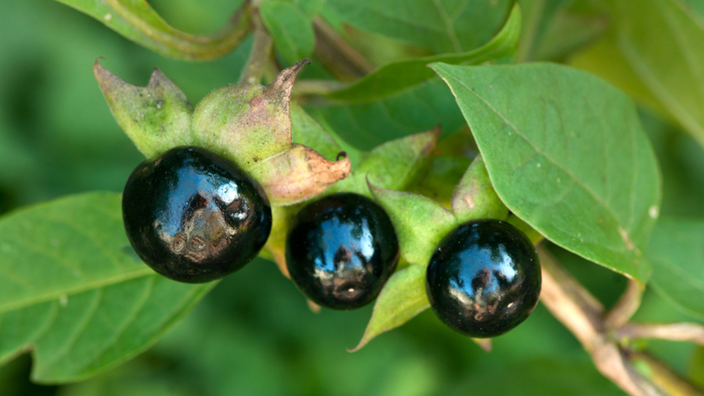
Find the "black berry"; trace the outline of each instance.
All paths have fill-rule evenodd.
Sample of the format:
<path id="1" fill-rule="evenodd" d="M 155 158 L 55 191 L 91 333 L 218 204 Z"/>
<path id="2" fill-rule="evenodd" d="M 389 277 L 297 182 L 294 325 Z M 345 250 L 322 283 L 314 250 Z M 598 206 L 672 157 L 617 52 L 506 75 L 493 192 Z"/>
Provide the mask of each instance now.
<path id="1" fill-rule="evenodd" d="M 142 260 L 157 272 L 174 280 L 191 283 L 206 282 L 220 278 L 241 268 L 255 257 L 266 242 L 271 229 L 272 220 L 269 202 L 260 186 L 233 163 L 201 148 L 193 147 L 177 147 L 166 152 L 158 158 L 141 163 L 132 173 L 125 186 L 122 203 L 123 217 L 127 235 L 133 247 Z"/>
<path id="2" fill-rule="evenodd" d="M 386 281 L 393 272 L 399 257 L 398 241 L 390 219 L 383 209 L 370 199 L 360 195 L 348 193 L 343 193 L 325 197 L 309 205 L 298 213 L 295 225 L 288 234 L 286 248 L 286 261 L 290 275 L 301 291 L 317 304 L 330 308 L 344 310 L 359 308 L 369 303 L 378 295 Z"/>
<path id="3" fill-rule="evenodd" d="M 535 248 L 525 234 L 510 224 L 499 220 L 482 219 L 460 225 L 441 241 L 428 266 L 426 280 L 426 290 L 431 306 L 438 317 L 451 328 L 472 337 L 493 337 L 507 332 L 525 320 L 537 304 L 541 287 L 541 276 L 539 260 Z"/>

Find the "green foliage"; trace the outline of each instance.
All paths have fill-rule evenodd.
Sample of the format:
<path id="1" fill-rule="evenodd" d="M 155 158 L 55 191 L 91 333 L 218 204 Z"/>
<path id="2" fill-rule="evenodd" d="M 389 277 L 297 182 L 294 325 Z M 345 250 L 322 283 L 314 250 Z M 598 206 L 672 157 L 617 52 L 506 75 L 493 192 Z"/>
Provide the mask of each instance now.
<path id="1" fill-rule="evenodd" d="M 476 50 L 457 54 L 448 54 L 408 59 L 387 64 L 369 74 L 345 89 L 333 93 L 327 96 L 333 99 L 349 102 L 378 100 L 409 88 L 435 77 L 433 71 L 426 66 L 431 63 L 440 62 L 451 64 L 479 64 L 509 56 L 515 52 L 519 39 L 521 23 L 521 14 L 519 6 L 515 6 L 502 30 L 489 42 Z"/>
<path id="2" fill-rule="evenodd" d="M 636 4 L 627 0 L 619 0 L 611 4 L 616 21 L 616 42 L 638 77 L 669 111 L 675 119 L 704 146 L 704 114 L 701 110 L 704 106 L 704 81 L 702 77 L 701 66 L 704 62 L 704 18 L 702 14 L 690 9 L 680 0 L 647 0 Z"/>
<path id="3" fill-rule="evenodd" d="M 245 9 L 240 12 L 219 32 L 213 36 L 205 37 L 192 36 L 176 29 L 167 24 L 150 6 L 146 1 L 118 0 L 97 1 L 87 0 L 56 0 L 91 16 L 127 38 L 163 55 L 180 59 L 199 60 L 213 59 L 223 56 L 231 51 L 240 44 L 248 32 L 249 17 L 249 10 Z"/>
<path id="4" fill-rule="evenodd" d="M 315 39 L 310 20 L 308 18 L 301 9 L 287 2 L 274 0 L 262 2 L 259 8 L 263 22 L 272 36 L 275 44 L 281 53 L 283 58 L 290 64 L 293 64 L 304 58 L 309 57 L 314 50 Z M 315 9 L 315 5 L 310 5 L 310 11 Z"/>
<path id="5" fill-rule="evenodd" d="M 0 360 L 6 360 L 29 348 L 33 348 L 36 361 L 32 379 L 41 382 L 67 382 L 79 380 L 103 371 L 141 352 L 153 343 L 192 308 L 213 285 L 187 285 L 168 280 L 154 273 L 140 261 L 129 245 L 122 226 L 119 195 L 107 193 L 89 193 L 35 206 L 3 217 L 0 223 L 0 270 L 2 274 L 0 292 L 0 319 L 4 325 L 0 328 Z"/>
<path id="6" fill-rule="evenodd" d="M 704 268 L 702 264 L 704 260 L 704 221 L 697 219 L 691 219 L 687 220 L 664 217 L 657 224 L 651 241 L 649 254 L 654 265 L 654 272 L 652 282 L 652 286 L 662 297 L 672 302 L 686 313 L 699 318 L 704 318 L 704 298 L 699 297 L 704 293 Z"/>
<path id="7" fill-rule="evenodd" d="M 116 120 L 129 137 L 148 132 L 137 145 L 148 158 L 175 144 L 193 144 L 191 99 L 236 80 L 253 48 L 247 36 L 260 17 L 276 45 L 259 76 L 271 83 L 279 66 L 311 56 L 315 65 L 302 73 L 297 103 L 274 123 L 285 128 L 286 142 L 249 149 L 235 138 L 203 144 L 255 162 L 245 166 L 265 184 L 274 204 L 298 203 L 273 190 L 296 178 L 299 187 L 312 179 L 311 155 L 324 167 L 354 164 L 350 176 L 322 192 L 352 191 L 374 197 L 389 212 L 400 239 L 403 259 L 371 310 L 312 314 L 293 286 L 261 259 L 217 287 L 176 284 L 155 275 L 130 250 L 122 228 L 117 193 L 88 193 L 29 207 L 0 217 L 0 362 L 0 393 L 11 395 L 55 390 L 24 385 L 31 359 L 16 355 L 31 350 L 34 381 L 61 383 L 96 378 L 58 390 L 62 396 L 119 395 L 334 394 L 405 395 L 489 393 L 554 394 L 620 394 L 592 365 L 582 347 L 542 306 L 520 327 L 494 341 L 491 355 L 443 327 L 429 312 L 424 287 L 425 267 L 439 240 L 458 223 L 480 217 L 504 218 L 547 247 L 568 270 L 607 307 L 615 303 L 627 284 L 621 273 L 645 282 L 654 268 L 635 322 L 704 320 L 701 293 L 704 234 L 703 79 L 704 3 L 700 0 L 591 1 L 367 0 L 269 0 L 265 1 L 187 0 L 9 2 L 0 19 L 0 186 L 0 214 L 33 202 L 89 190 L 119 191 L 140 157 L 112 120 L 87 68 L 101 54 L 118 75 L 142 84 L 152 67 L 159 66 L 180 88 L 156 71 L 147 86 L 127 84 L 110 74 L 100 80 Z M 231 87 L 213 93 L 205 102 L 222 102 L 241 94 L 243 100 L 199 118 L 199 139 L 212 130 L 234 132 L 265 119 L 270 106 L 238 118 L 266 89 L 257 85 L 233 94 Z M 627 347 L 647 348 L 681 374 L 701 383 L 701 350 L 686 367 L 696 347 L 683 343 L 639 340 Z M 289 220 L 303 204 L 275 207 L 275 223 L 265 256 L 280 262 Z M 563 62 L 594 73 L 623 90 L 629 97 L 595 76 L 554 64 L 494 65 L 536 60 Z M 418 318 L 353 355 L 342 348 L 354 345 L 371 315 L 357 350 L 379 335 Z M 358 79 L 345 87 L 331 79 L 337 67 L 351 67 Z M 152 345 L 178 321 L 182 323 L 145 355 L 120 366 Z M 189 60 L 223 59 L 212 63 L 190 64 L 163 58 L 141 47 L 168 57 Z M 208 292 L 205 303 L 182 322 L 181 318 Z M 263 126 L 254 144 L 276 136 Z M 317 196 L 329 185 L 322 182 L 307 197 Z M 57 3 L 66 4 L 94 18 L 87 18 Z M 325 37 L 325 24 L 339 37 Z"/>
<path id="8" fill-rule="evenodd" d="M 447 53 L 462 52 L 473 49 L 488 41 L 508 15 L 512 1 L 502 0 L 491 2 L 476 0 L 463 1 L 457 0 L 395 0 L 387 1 L 365 0 L 329 0 L 328 5 L 345 21 L 364 30 L 374 32 L 431 49 L 437 53 Z"/>
<path id="9" fill-rule="evenodd" d="M 561 66 L 549 64 L 467 67 L 436 64 L 434 68 L 450 85 L 473 132 L 497 192 L 509 209 L 552 241 L 589 259 L 644 282 L 649 278 L 650 266 L 642 253 L 659 212 L 661 180 L 656 160 L 630 99 L 609 84 L 586 73 Z"/>

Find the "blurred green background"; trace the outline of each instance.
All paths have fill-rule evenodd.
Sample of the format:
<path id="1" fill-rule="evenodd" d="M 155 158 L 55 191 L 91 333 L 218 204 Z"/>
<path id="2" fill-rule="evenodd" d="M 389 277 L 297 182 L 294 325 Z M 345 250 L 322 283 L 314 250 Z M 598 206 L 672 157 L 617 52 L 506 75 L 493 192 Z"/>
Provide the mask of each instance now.
<path id="1" fill-rule="evenodd" d="M 37 385 L 30 383 L 31 358 L 28 353 L 0 367 L 0 395 L 60 395 L 64 396 L 115 395 L 461 395 L 485 393 L 501 395 L 601 395 L 622 394 L 597 372 L 577 341 L 541 305 L 523 325 L 494 341 L 493 350 L 487 354 L 470 340 L 448 330 L 428 310 L 401 328 L 376 339 L 358 353 L 345 352 L 361 338 L 372 307 L 352 312 L 310 312 L 302 295 L 271 263 L 260 259 L 218 285 L 189 316 L 146 353 L 113 370 L 79 384 L 59 386 Z M 190 63 L 163 58 L 125 39 L 89 17 L 53 1 L 25 0 L 4 3 L 0 15 L 0 214 L 25 205 L 73 193 L 94 190 L 120 191 L 132 169 L 143 159 L 112 118 L 91 71 L 96 57 L 104 56 L 103 65 L 129 82 L 144 86 L 156 65 L 196 103 L 210 90 L 236 81 L 251 44 L 249 38 L 236 52 L 211 63 Z M 701 149 L 667 122 L 643 111 L 643 121 L 655 143 L 666 179 L 664 214 L 702 214 L 700 196 L 686 193 L 692 184 L 703 185 L 699 172 Z M 195 33 L 209 33 L 220 28 L 238 3 L 224 0 L 161 0 L 149 2 L 174 26 Z M 622 277 L 553 247 L 556 256 L 608 306 L 614 302 L 626 284 Z M 655 341 L 647 346 L 684 375 L 688 375 L 693 345 Z M 652 321 L 688 320 L 652 293 L 647 293 L 636 319 Z"/>

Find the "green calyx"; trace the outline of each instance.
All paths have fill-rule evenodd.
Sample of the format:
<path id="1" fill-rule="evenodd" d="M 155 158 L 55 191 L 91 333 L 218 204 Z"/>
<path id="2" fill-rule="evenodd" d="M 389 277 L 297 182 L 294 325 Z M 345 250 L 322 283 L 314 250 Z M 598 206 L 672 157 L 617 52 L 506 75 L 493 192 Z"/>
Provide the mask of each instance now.
<path id="1" fill-rule="evenodd" d="M 248 83 L 236 83 L 215 90 L 206 96 L 194 109 L 183 92 L 157 69 L 146 87 L 138 87 L 127 83 L 105 69 L 96 61 L 94 67 L 94 73 L 116 120 L 142 153 L 150 159 L 174 147 L 188 145 L 203 147 L 234 162 L 260 182 L 273 205 L 291 205 L 318 195 L 331 185 L 349 174 L 351 165 L 346 155 L 339 155 L 333 159 L 326 159 L 312 148 L 293 143 L 290 110 L 290 96 L 297 73 L 310 62 L 306 59 L 281 72 L 270 86 Z M 306 130 L 325 133 L 321 128 L 308 125 Z M 309 124 L 316 121 L 306 119 Z"/>

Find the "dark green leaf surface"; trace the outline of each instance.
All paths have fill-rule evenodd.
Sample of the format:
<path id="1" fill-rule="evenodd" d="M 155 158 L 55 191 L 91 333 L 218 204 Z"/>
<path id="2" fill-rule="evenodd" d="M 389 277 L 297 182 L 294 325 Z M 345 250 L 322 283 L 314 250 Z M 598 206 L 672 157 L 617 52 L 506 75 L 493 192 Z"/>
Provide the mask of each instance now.
<path id="1" fill-rule="evenodd" d="M 494 35 L 508 15 L 512 2 L 508 0 L 487 1 L 482 0 L 328 0 L 328 5 L 345 21 L 356 27 L 430 49 L 438 53 L 463 52 L 473 49 L 487 42 Z"/>
<path id="2" fill-rule="evenodd" d="M 495 189 L 509 209 L 553 242 L 584 257 L 644 282 L 649 278 L 650 266 L 642 253 L 659 212 L 661 180 L 653 151 L 643 131 L 632 103 L 622 92 L 600 79 L 581 71 L 552 64 L 533 64 L 514 66 L 489 66 L 469 67 L 435 64 L 434 68 L 449 84 L 471 128 L 484 159 Z"/>
<path id="3" fill-rule="evenodd" d="M 372 316 L 362 338 L 353 351 L 359 350 L 376 336 L 400 326 L 404 324 L 421 312 L 429 307 L 429 303 L 425 289 L 425 280 L 426 266 L 413 265 L 394 273 L 384 286 L 375 303 Z"/>
<path id="4" fill-rule="evenodd" d="M 56 0 L 89 15 L 127 38 L 144 46 L 162 55 L 179 59 L 198 60 L 205 60 L 218 58 L 230 52 L 239 45 L 248 32 L 249 24 L 249 11 L 245 10 L 232 18 L 222 30 L 212 36 L 194 36 L 175 29 L 164 21 L 146 1 L 120 0 Z"/>
<path id="5" fill-rule="evenodd" d="M 260 3 L 259 8 L 263 22 L 272 36 L 277 49 L 288 63 L 293 64 L 307 57 L 312 53 L 315 42 L 314 34 L 310 19 L 305 15 L 301 9 L 292 4 L 283 1 L 273 0 Z"/>
<path id="6" fill-rule="evenodd" d="M 156 274 L 139 260 L 127 241 L 122 224 L 119 195 L 110 193 L 91 193 L 70 197 L 15 212 L 0 219 L 0 311 L 0 360 L 5 361 L 28 349 L 33 349 L 35 358 L 33 379 L 40 382 L 67 382 L 82 379 L 102 371 L 136 355 L 152 344 L 196 303 L 214 285 L 190 285 L 173 282 Z"/>
<path id="7" fill-rule="evenodd" d="M 620 0 L 609 4 L 613 7 L 618 35 L 618 45 L 635 72 L 650 90 L 679 122 L 704 146 L 704 74 L 702 66 L 704 62 L 704 16 L 691 9 L 682 0 L 646 0 L 638 2 Z"/>
<path id="8" fill-rule="evenodd" d="M 412 134 L 430 130 L 441 124 L 443 135 L 448 135 L 460 129 L 465 122 L 449 91 L 439 78 L 434 78 L 421 84 L 382 99 L 361 103 L 336 105 L 311 109 L 316 117 L 320 117 L 342 138 L 353 146 L 363 150 L 370 150 L 385 142 Z"/>
<path id="9" fill-rule="evenodd" d="M 649 246 L 649 257 L 654 267 L 654 271 L 651 284 L 661 296 L 674 304 L 688 314 L 704 320 L 704 221 L 692 219 L 688 220 L 664 217 L 656 225 Z"/>
<path id="10" fill-rule="evenodd" d="M 345 89 L 330 94 L 329 98 L 350 102 L 378 100 L 416 85 L 433 78 L 436 74 L 426 65 L 436 62 L 441 62 L 449 64 L 477 64 L 502 58 L 513 54 L 517 47 L 521 29 L 521 12 L 519 6 L 515 6 L 509 18 L 500 32 L 487 44 L 475 50 L 458 54 L 448 54 L 417 58 L 395 62 L 383 66 Z"/>

